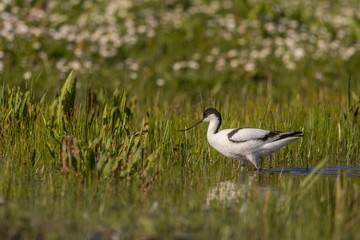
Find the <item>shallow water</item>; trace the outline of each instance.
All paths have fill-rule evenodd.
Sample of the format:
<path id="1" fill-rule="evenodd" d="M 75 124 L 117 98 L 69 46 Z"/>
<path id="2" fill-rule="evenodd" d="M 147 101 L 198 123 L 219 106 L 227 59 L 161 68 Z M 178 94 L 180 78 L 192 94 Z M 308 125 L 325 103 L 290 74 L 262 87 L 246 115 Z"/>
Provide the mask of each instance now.
<path id="1" fill-rule="evenodd" d="M 330 165 L 326 165 L 328 166 L 324 166 L 314 174 L 319 174 L 323 176 L 334 176 L 345 175 L 351 177 L 360 177 L 360 166 L 350 166 Z M 262 170 L 265 172 L 270 173 L 283 174 L 296 175 L 305 176 L 309 174 L 314 170 L 316 166 L 311 166 L 309 167 L 291 167 L 275 168 L 267 170 Z"/>
<path id="2" fill-rule="evenodd" d="M 350 213 L 356 216 L 359 197 L 356 178 L 360 175 L 360 166 L 324 166 L 317 174 L 323 175 L 310 184 L 302 186 L 306 194 L 301 194 L 301 183 L 315 167 L 294 167 L 267 169 L 262 170 L 261 174 L 249 169 L 245 174 L 240 174 L 238 169 L 230 164 L 219 164 L 219 167 L 212 167 L 194 174 L 189 171 L 174 171 L 173 176 L 161 179 L 154 183 L 148 191 L 136 182 L 126 183 L 119 182 L 115 184 L 104 181 L 96 187 L 56 182 L 50 192 L 47 183 L 36 178 L 29 180 L 29 176 L 21 176 L 19 187 L 14 197 L 0 196 L 0 210 L 11 211 L 12 216 L 22 216 L 23 213 L 31 216 L 27 221 L 31 222 L 35 219 L 39 219 L 40 229 L 54 229 L 58 225 L 73 239 L 91 239 L 114 238 L 137 239 L 147 236 L 158 238 L 164 236 L 168 238 L 219 239 L 223 236 L 226 229 L 230 229 L 233 235 L 223 239 L 262 238 L 261 229 L 267 229 L 269 237 L 275 235 L 279 238 L 293 239 L 299 228 L 304 229 L 302 239 L 312 239 L 307 233 L 315 235 L 314 239 L 321 239 L 323 233 L 331 230 L 333 214 Z M 350 221 L 354 226 L 349 239 L 359 239 L 357 224 Z M 342 182 L 332 176 L 346 175 L 341 187 L 335 187 Z M 348 201 L 341 202 L 344 196 L 350 196 L 352 207 L 347 206 Z M 282 225 L 286 220 L 291 229 L 284 232 Z M 343 211 L 335 211 L 338 206 L 344 206 Z M 331 239 L 328 235 L 323 239 Z M 279 218 L 283 222 L 277 222 Z"/>
<path id="3" fill-rule="evenodd" d="M 256 171 L 252 172 L 251 171 L 240 175 L 240 178 L 236 179 L 221 181 L 213 183 L 208 189 L 206 201 L 206 205 L 209 206 L 213 203 L 216 202 L 227 205 L 240 201 L 252 194 L 252 191 L 257 190 L 259 193 L 257 197 L 264 198 L 269 191 L 281 201 L 286 201 L 287 195 L 281 185 L 281 175 L 284 174 L 288 176 L 286 179 L 291 179 L 297 187 L 317 166 L 311 166 L 309 167 L 289 167 L 266 169 L 262 169 L 260 173 Z M 317 183 L 312 190 L 318 193 L 323 193 L 327 191 L 335 185 L 337 176 L 347 176 L 351 182 L 354 177 L 360 177 L 360 166 L 350 166 L 330 165 L 326 165 L 316 171 L 314 175 L 323 176 L 318 179 Z"/>

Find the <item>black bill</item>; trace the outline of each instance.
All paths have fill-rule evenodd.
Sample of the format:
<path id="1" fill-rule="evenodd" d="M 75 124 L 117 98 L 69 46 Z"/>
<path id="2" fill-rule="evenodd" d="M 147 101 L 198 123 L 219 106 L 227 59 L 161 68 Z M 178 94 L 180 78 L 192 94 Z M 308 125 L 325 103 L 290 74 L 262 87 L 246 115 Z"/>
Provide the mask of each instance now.
<path id="1" fill-rule="evenodd" d="M 203 119 L 201 120 L 192 126 L 186 129 L 182 130 L 176 130 L 181 132 L 183 131 L 186 131 L 191 129 L 203 122 Z"/>

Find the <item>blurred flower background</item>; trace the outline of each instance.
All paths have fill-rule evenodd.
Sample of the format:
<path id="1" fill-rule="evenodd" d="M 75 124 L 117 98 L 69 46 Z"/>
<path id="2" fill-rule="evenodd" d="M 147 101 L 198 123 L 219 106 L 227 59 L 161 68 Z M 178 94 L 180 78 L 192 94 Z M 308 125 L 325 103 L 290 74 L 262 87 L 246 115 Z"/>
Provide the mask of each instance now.
<path id="1" fill-rule="evenodd" d="M 12 85 L 30 86 L 40 92 L 57 90 L 67 73 L 73 68 L 79 77 L 78 88 L 85 88 L 90 85 L 107 89 L 125 88 L 135 91 L 146 88 L 158 91 L 164 89 L 171 94 L 182 92 L 188 95 L 205 89 L 214 93 L 224 90 L 235 92 L 254 83 L 269 82 L 290 87 L 297 83 L 297 90 L 305 90 L 313 83 L 318 84 L 343 85 L 351 71 L 354 79 L 359 78 L 360 48 L 360 15 L 359 2 L 350 0 L 340 1 L 323 1 L 249 0 L 245 1 L 215 0 L 121 0 L 103 1 L 69 0 L 65 1 L 43 0 L 26 0 L 22 1 L 4 0 L 0 4 L 0 80 Z"/>

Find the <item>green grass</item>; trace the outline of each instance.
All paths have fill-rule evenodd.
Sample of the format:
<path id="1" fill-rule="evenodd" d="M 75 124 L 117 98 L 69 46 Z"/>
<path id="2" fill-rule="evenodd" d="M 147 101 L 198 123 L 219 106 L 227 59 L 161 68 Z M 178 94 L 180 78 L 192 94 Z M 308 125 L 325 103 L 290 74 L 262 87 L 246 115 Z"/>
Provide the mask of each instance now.
<path id="1" fill-rule="evenodd" d="M 58 98 L 45 97 L 34 101 L 31 91 L 23 92 L 15 88 L 3 91 L 1 97 L 1 195 L 6 201 L 0 208 L 0 217 L 3 223 L 0 233 L 4 238 L 90 238 L 97 235 L 107 238 L 118 235 L 127 238 L 238 238 L 242 237 L 267 238 L 273 236 L 289 238 L 355 238 L 359 237 L 357 215 L 360 198 L 357 178 L 300 177 L 264 175 L 252 178 L 253 168 L 249 164 L 244 177 L 239 176 L 239 163 L 229 159 L 225 159 L 206 144 L 205 125 L 185 133 L 179 133 L 174 130 L 189 126 L 201 117 L 201 111 L 207 106 L 218 107 L 223 114 L 224 127 L 237 126 L 246 126 L 285 130 L 303 130 L 305 138 L 280 151 L 271 161 L 265 159 L 261 164 L 264 168 L 273 167 L 317 165 L 321 162 L 333 165 L 359 165 L 359 125 L 352 123 L 357 120 L 346 107 L 346 97 L 342 100 L 344 108 L 332 99 L 308 105 L 293 98 L 286 104 L 273 102 L 265 95 L 242 102 L 239 97 L 226 96 L 216 101 L 199 98 L 199 104 L 184 105 L 174 102 L 161 102 L 160 98 L 142 108 L 125 93 L 115 93 L 112 99 L 96 97 L 97 102 L 85 101 L 84 105 L 74 103 L 74 86 L 69 75 Z M 210 188 L 221 186 L 222 182 L 233 182 L 231 190 L 224 190 L 228 200 L 215 197 L 208 206 Z M 93 92 L 87 98 L 96 98 Z"/>
<path id="2" fill-rule="evenodd" d="M 360 203 L 359 177 L 324 177 L 319 175 L 297 176 L 264 173 L 256 176 L 252 165 L 247 165 L 244 176 L 237 161 L 226 159 L 207 144 L 205 124 L 185 133 L 175 131 L 192 125 L 200 119 L 204 110 L 209 107 L 216 107 L 223 116 L 223 128 L 250 127 L 288 131 L 304 131 L 304 137 L 261 162 L 262 168 L 334 165 L 356 166 L 360 164 L 360 129 L 358 111 L 360 105 L 359 36 L 358 3 L 349 0 L 342 3 L 323 1 L 304 3 L 281 1 L 197 1 L 167 1 L 137 1 L 129 5 L 123 0 L 122 4 L 112 1 L 108 4 L 86 1 L 37 1 L 22 3 L 4 3 L 4 17 L 11 26 L 9 32 L 3 23 L 0 28 L 0 82 L 0 239 L 290 239 L 360 239 L 359 207 Z M 45 18 L 34 19 L 30 12 L 36 9 L 44 12 Z"/>

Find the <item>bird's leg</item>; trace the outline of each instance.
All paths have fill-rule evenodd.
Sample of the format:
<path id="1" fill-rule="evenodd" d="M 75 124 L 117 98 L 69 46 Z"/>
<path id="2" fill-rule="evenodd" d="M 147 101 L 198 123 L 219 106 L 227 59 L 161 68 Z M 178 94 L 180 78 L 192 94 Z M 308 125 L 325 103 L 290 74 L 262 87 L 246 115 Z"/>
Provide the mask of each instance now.
<path id="1" fill-rule="evenodd" d="M 247 157 L 248 161 L 249 161 L 254 165 L 257 170 L 259 169 L 259 167 L 257 163 L 257 159 L 253 156 L 252 157 L 251 155 Z"/>
<path id="2" fill-rule="evenodd" d="M 255 160 L 254 164 L 257 170 L 259 170 L 259 167 L 256 161 Z"/>
<path id="3" fill-rule="evenodd" d="M 270 154 L 269 168 L 270 172 L 272 168 L 273 159 L 273 156 L 271 155 Z"/>
<path id="4" fill-rule="evenodd" d="M 240 161 L 241 163 L 241 174 L 245 173 L 244 172 L 245 162 L 245 160 L 242 160 Z"/>
<path id="5" fill-rule="evenodd" d="M 257 167 L 255 171 L 254 172 L 254 177 L 260 177 L 262 175 L 261 170 L 262 170 L 261 167 Z"/>
<path id="6" fill-rule="evenodd" d="M 242 160 L 240 161 L 242 169 L 244 166 L 245 168 L 245 160 Z"/>
<path id="7" fill-rule="evenodd" d="M 258 166 L 257 162 L 255 160 L 255 165 L 257 173 L 260 173 L 262 169 L 262 168 Z"/>

